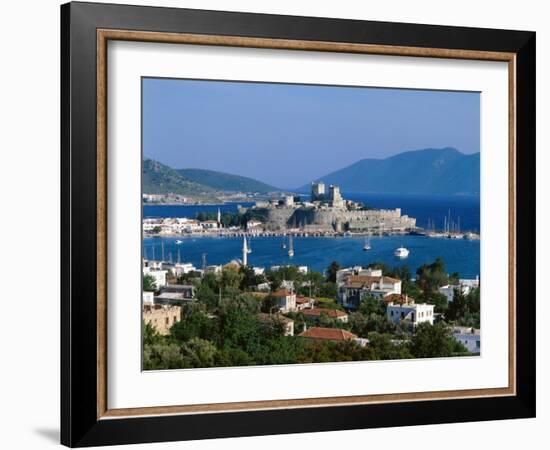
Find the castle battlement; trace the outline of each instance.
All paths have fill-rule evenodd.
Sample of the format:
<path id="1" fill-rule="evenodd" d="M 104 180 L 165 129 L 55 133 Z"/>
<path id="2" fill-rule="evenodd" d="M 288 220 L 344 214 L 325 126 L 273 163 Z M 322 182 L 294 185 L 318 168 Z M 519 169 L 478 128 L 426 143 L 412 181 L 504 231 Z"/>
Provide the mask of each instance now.
<path id="1" fill-rule="evenodd" d="M 312 183 L 311 202 L 299 202 L 289 201 L 288 197 L 281 201 L 259 202 L 251 209 L 258 215 L 262 216 L 267 230 L 272 231 L 277 231 L 300 228 L 305 230 L 326 231 L 346 231 L 382 233 L 391 232 L 406 232 L 416 228 L 416 219 L 401 214 L 401 208 L 389 209 L 364 209 L 362 204 L 343 199 L 338 186 L 331 184 L 327 195 L 324 184 L 320 182 Z"/>

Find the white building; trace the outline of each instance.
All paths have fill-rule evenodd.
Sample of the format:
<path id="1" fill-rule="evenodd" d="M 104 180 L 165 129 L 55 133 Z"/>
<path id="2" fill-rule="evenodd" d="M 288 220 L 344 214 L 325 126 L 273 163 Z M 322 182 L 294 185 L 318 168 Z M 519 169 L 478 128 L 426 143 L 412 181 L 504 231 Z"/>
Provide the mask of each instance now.
<path id="1" fill-rule="evenodd" d="M 455 339 L 466 347 L 468 351 L 475 354 L 479 354 L 481 350 L 480 341 L 480 330 L 478 329 L 467 327 L 457 327 L 452 328 L 452 334 Z"/>
<path id="2" fill-rule="evenodd" d="M 385 276 L 359 275 L 351 275 L 342 279 L 345 280 L 337 284 L 339 302 L 345 307 L 350 308 L 357 308 L 362 300 L 368 295 L 380 299 L 393 294 L 401 294 L 401 290 L 402 284 L 401 280 Z"/>
<path id="3" fill-rule="evenodd" d="M 166 285 L 166 277 L 167 271 L 165 270 L 155 270 L 150 267 L 146 266 L 147 267 L 143 267 L 143 276 L 150 276 L 154 279 L 157 289 L 158 289 Z"/>
<path id="4" fill-rule="evenodd" d="M 219 227 L 219 223 L 215 220 L 208 220 L 206 221 L 200 222 L 200 226 L 205 230 L 211 230 L 218 229 Z"/>
<path id="5" fill-rule="evenodd" d="M 267 282 L 263 282 L 265 283 L 261 283 L 255 286 L 255 289 L 258 291 L 269 291 L 270 287 L 270 284 Z"/>
<path id="6" fill-rule="evenodd" d="M 355 266 L 353 267 L 338 270 L 336 276 L 336 283 L 339 284 L 344 283 L 351 276 L 355 275 L 359 276 L 363 276 L 382 277 L 382 269 L 376 269 L 364 268 L 360 266 Z"/>
<path id="7" fill-rule="evenodd" d="M 280 314 L 274 314 L 260 313 L 259 315 L 260 323 L 264 326 L 273 327 L 279 323 L 283 324 L 284 334 L 286 336 L 294 336 L 294 321 Z"/>
<path id="8" fill-rule="evenodd" d="M 406 297 L 403 303 L 398 303 L 390 302 L 387 306 L 387 317 L 391 322 L 398 323 L 406 320 L 411 323 L 414 328 L 419 324 L 427 322 L 433 325 L 434 317 L 434 305 L 424 304 L 418 304 L 414 302 L 414 298 Z"/>
<path id="9" fill-rule="evenodd" d="M 254 267 L 252 268 L 255 275 L 260 276 L 265 274 L 265 268 L 263 267 Z"/>
<path id="10" fill-rule="evenodd" d="M 195 272 L 197 270 L 195 266 L 193 264 L 189 263 L 175 263 L 171 270 L 173 274 L 177 277 L 181 276 L 182 274 L 186 274 L 191 272 Z"/>
<path id="11" fill-rule="evenodd" d="M 179 305 L 196 301 L 195 296 L 195 289 L 193 285 L 166 285 L 161 289 L 159 294 L 154 297 L 155 304 L 174 304 Z"/>
<path id="12" fill-rule="evenodd" d="M 460 289 L 463 295 L 467 295 L 474 289 L 479 287 L 479 277 L 476 277 L 476 279 L 460 279 L 459 284 L 453 285 L 447 285 L 443 286 L 438 289 L 439 293 L 440 293 L 446 296 L 448 302 L 452 302 L 454 298 L 454 289 Z"/>
<path id="13" fill-rule="evenodd" d="M 285 289 L 281 289 L 270 294 L 277 300 L 277 306 L 278 304 L 279 311 L 284 313 L 294 311 L 296 310 L 296 294 L 293 293 Z"/>
<path id="14" fill-rule="evenodd" d="M 251 230 L 252 231 L 255 229 L 259 229 L 263 226 L 262 222 L 255 220 L 248 220 L 246 226 L 247 230 Z"/>
<path id="15" fill-rule="evenodd" d="M 142 296 L 144 305 L 152 305 L 154 302 L 154 292 L 147 291 L 143 291 Z"/>
<path id="16" fill-rule="evenodd" d="M 270 270 L 273 271 L 277 271 L 281 269 L 282 268 L 291 267 L 291 265 L 274 265 L 276 266 L 271 266 Z M 306 274 L 308 273 L 308 266 L 296 266 L 298 271 L 299 272 L 305 275 Z"/>
<path id="17" fill-rule="evenodd" d="M 206 267 L 206 273 L 212 273 L 216 275 L 218 275 L 222 273 L 222 265 L 210 265 Z"/>

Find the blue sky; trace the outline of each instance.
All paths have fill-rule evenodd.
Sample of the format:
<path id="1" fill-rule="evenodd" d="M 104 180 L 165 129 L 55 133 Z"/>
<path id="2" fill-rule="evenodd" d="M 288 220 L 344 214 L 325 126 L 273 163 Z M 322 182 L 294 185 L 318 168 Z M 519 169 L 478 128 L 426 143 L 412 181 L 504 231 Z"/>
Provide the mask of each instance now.
<path id="1" fill-rule="evenodd" d="M 143 82 L 143 155 L 175 168 L 199 168 L 216 170 L 251 177 L 278 187 L 289 188 L 297 187 L 365 158 L 383 158 L 405 151 L 425 148 L 454 147 L 466 154 L 478 152 L 480 143 L 480 97 L 478 93 L 325 86 L 145 78 Z"/>

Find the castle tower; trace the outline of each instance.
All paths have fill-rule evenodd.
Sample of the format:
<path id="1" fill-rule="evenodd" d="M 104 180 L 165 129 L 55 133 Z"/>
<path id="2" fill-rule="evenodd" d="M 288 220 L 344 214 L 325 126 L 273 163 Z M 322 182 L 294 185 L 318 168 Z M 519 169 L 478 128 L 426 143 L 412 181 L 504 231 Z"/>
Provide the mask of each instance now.
<path id="1" fill-rule="evenodd" d="M 323 182 L 322 181 L 317 183 L 313 182 L 312 181 L 311 194 L 311 201 L 322 200 L 325 195 L 325 186 Z"/>
<path id="2" fill-rule="evenodd" d="M 243 252 L 242 260 L 243 266 L 247 266 L 248 246 L 246 236 L 244 236 L 243 239 L 243 243 L 242 254 Z"/>
<path id="3" fill-rule="evenodd" d="M 329 198 L 331 206 L 336 207 L 341 207 L 345 204 L 341 195 L 339 186 L 335 185 L 330 185 L 329 190 Z"/>

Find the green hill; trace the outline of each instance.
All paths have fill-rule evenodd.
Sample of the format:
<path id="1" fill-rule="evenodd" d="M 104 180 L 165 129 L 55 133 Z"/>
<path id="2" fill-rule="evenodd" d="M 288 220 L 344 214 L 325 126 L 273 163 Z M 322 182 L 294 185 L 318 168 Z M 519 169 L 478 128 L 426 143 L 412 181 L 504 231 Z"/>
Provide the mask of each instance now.
<path id="1" fill-rule="evenodd" d="M 156 161 L 149 159 L 144 159 L 142 169 L 142 188 L 144 194 L 164 194 L 173 193 L 193 197 L 198 200 L 207 201 L 216 201 L 215 190 L 211 187 L 200 184 L 185 178 L 173 169 Z"/>
<path id="2" fill-rule="evenodd" d="M 210 187 L 217 191 L 232 192 L 244 192 L 265 193 L 279 191 L 277 188 L 251 178 L 216 171 L 200 169 L 177 169 L 176 172 L 188 180 Z"/>

